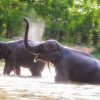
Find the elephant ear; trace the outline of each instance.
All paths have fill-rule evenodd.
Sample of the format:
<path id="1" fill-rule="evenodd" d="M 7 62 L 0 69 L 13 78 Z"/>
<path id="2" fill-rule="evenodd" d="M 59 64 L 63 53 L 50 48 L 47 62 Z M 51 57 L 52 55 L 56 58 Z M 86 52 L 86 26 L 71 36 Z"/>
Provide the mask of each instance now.
<path id="1" fill-rule="evenodd" d="M 8 45 L 7 44 L 2 42 L 0 42 L 0 59 L 6 58 L 12 53 L 10 48 L 6 46 Z"/>
<path id="2" fill-rule="evenodd" d="M 12 52 L 11 48 L 10 48 L 7 46 L 5 46 L 5 55 L 6 59 L 10 54 L 11 56 Z"/>

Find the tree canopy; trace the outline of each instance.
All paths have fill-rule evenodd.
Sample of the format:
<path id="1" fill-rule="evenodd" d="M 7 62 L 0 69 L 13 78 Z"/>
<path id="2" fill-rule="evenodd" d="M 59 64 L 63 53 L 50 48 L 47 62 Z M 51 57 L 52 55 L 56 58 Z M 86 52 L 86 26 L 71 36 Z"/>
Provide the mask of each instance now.
<path id="1" fill-rule="evenodd" d="M 0 36 L 3 37 L 12 38 L 13 36 L 17 36 L 21 34 L 23 29 L 23 17 L 28 16 L 26 17 L 38 19 L 42 19 L 44 20 L 46 25 L 44 38 L 45 37 L 46 39 L 53 38 L 54 38 L 60 41 L 65 41 L 73 43 L 86 43 L 96 45 L 99 43 L 100 29 L 100 1 L 98 0 L 0 0 Z"/>

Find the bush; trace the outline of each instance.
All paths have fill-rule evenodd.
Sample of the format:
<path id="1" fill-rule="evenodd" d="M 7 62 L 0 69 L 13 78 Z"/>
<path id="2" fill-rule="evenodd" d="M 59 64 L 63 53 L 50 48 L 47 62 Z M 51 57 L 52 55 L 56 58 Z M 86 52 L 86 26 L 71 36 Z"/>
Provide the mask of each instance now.
<path id="1" fill-rule="evenodd" d="M 0 36 L 0 41 L 7 42 L 11 40 L 6 38 L 1 38 Z"/>
<path id="2" fill-rule="evenodd" d="M 94 47 L 96 48 L 95 52 L 100 52 L 100 44 L 99 44 Z"/>

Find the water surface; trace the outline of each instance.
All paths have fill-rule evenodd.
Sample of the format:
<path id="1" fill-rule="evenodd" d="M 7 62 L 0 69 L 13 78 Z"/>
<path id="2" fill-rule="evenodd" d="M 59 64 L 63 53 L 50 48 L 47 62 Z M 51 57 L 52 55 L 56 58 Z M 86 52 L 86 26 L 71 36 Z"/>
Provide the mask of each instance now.
<path id="1" fill-rule="evenodd" d="M 51 76 L 47 69 L 42 73 L 44 73 L 42 78 L 38 77 L 31 77 L 30 72 L 26 69 L 22 69 L 22 76 L 20 77 L 14 76 L 13 74 L 9 76 L 3 76 L 2 71 L 3 70 L 1 67 L 0 76 L 0 100 L 100 100 L 100 86 L 98 85 L 83 84 L 75 83 L 71 83 L 71 82 L 59 84 L 55 83 L 54 81 L 53 74 L 51 78 Z"/>

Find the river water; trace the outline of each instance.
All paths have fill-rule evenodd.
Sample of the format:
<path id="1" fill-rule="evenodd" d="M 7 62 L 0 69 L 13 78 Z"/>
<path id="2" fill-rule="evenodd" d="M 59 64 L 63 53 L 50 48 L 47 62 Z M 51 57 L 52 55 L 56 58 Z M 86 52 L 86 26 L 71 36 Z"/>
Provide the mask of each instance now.
<path id="1" fill-rule="evenodd" d="M 54 78 L 54 70 L 51 69 L 51 74 L 49 72 L 46 68 L 42 74 L 43 75 L 42 78 L 36 77 L 31 77 L 30 72 L 29 73 L 28 69 L 21 69 L 22 75 L 21 77 L 14 76 L 13 73 L 9 76 L 3 76 L 2 72 L 3 70 L 1 66 L 0 75 L 0 100 L 100 100 L 100 86 L 98 85 L 83 84 L 75 83 L 67 82 L 69 83 L 58 83 L 60 84 L 55 83 Z M 2 65 L 3 67 L 3 64 Z M 52 74 L 52 77 L 51 75 Z"/>

